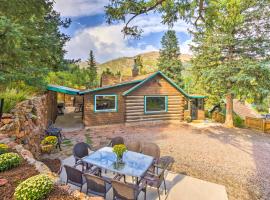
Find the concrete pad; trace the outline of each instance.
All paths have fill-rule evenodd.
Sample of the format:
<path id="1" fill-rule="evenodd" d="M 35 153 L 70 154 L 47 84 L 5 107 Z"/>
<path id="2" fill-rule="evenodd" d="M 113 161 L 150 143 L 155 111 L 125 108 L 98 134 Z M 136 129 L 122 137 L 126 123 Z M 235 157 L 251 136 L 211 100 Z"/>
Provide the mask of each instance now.
<path id="1" fill-rule="evenodd" d="M 188 176 L 183 175 L 168 171 L 166 174 L 166 184 L 169 193 L 165 194 L 163 184 L 161 187 L 161 200 L 193 200 L 228 200 L 226 190 L 224 186 L 202 180 Z M 156 189 L 147 187 L 147 195 L 146 200 L 158 200 L 158 197 Z M 66 159 L 62 161 L 62 164 L 73 166 L 75 162 L 74 156 L 71 156 Z M 66 174 L 64 168 L 60 175 L 60 179 L 64 184 L 66 180 Z M 106 199 L 108 200 L 112 200 L 113 190 L 112 192 L 112 188 L 108 193 Z M 113 177 L 115 174 L 108 172 L 103 176 Z M 137 200 L 143 200 L 144 196 L 142 192 Z M 82 193 L 86 191 L 86 185 L 83 185 Z M 128 177 L 127 181 L 132 182 L 131 177 Z M 77 190 L 76 186 L 71 186 L 72 189 Z"/>
<path id="2" fill-rule="evenodd" d="M 81 112 L 77 113 L 74 112 L 75 108 L 76 107 L 66 107 L 65 112 L 64 110 L 64 115 L 61 115 L 57 116 L 55 123 L 55 127 L 62 128 L 63 131 L 65 132 L 69 132 L 83 129 L 84 127 L 82 119 L 82 114 Z"/>
<path id="3" fill-rule="evenodd" d="M 205 181 L 195 178 L 192 177 L 174 173 L 173 172 L 169 172 L 166 177 L 166 181 L 168 185 L 169 191 L 169 193 L 167 199 L 170 200 L 177 200 L 181 199 L 182 200 L 228 200 L 228 199 L 226 191 L 225 186 Z"/>

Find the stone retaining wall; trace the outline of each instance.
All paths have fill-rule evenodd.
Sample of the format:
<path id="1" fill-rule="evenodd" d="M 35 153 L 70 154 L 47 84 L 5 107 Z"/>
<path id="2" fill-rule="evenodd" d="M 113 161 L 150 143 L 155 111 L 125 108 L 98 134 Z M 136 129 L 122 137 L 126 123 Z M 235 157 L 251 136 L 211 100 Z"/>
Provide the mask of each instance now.
<path id="1" fill-rule="evenodd" d="M 44 174 L 50 177 L 54 184 L 58 185 L 67 191 L 70 195 L 75 197 L 81 200 L 104 200 L 104 198 L 98 197 L 90 197 L 83 193 L 77 190 L 72 190 L 70 186 L 68 185 L 63 186 L 58 175 L 52 172 L 51 171 L 44 163 L 39 161 L 35 159 L 32 153 L 24 148 L 23 145 L 17 143 L 13 141 L 14 140 L 6 135 L 0 135 L 0 143 L 2 143 L 7 144 L 10 148 L 14 149 L 30 164 L 34 166 L 37 171 L 41 174 Z"/>
<path id="2" fill-rule="evenodd" d="M 33 99 L 26 100 L 20 103 L 12 110 L 10 114 L 3 114 L 2 120 L 0 123 L 0 134 L 5 134 L 11 137 L 15 138 L 16 142 L 23 145 L 27 149 L 37 158 L 39 157 L 40 153 L 40 145 L 41 140 L 44 136 L 44 131 L 47 127 L 48 121 L 47 95 L 44 95 L 32 98 Z"/>

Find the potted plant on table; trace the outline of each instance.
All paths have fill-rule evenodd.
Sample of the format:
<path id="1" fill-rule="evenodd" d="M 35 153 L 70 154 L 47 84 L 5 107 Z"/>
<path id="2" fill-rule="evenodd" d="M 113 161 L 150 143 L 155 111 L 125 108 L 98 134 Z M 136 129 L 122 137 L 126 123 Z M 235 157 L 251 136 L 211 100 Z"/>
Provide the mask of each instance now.
<path id="1" fill-rule="evenodd" d="M 124 152 L 128 151 L 127 150 L 126 146 L 124 144 L 121 144 L 113 146 L 113 152 L 116 154 L 117 158 L 117 162 L 119 163 L 123 163 L 123 156 Z"/>

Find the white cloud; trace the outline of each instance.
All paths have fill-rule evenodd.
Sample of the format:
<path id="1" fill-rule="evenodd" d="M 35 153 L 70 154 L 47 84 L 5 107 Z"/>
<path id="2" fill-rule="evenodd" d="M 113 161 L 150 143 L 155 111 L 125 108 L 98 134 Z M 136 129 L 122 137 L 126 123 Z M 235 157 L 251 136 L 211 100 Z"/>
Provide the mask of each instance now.
<path id="1" fill-rule="evenodd" d="M 61 16 L 66 17 L 71 17 L 88 16 L 92 16 L 98 14 L 104 13 L 104 6 L 108 4 L 108 0 L 55 0 L 55 2 L 54 9 L 59 12 L 60 12 Z"/>
<path id="2" fill-rule="evenodd" d="M 123 25 L 113 25 L 109 26 L 107 25 L 103 25 L 96 27 L 92 27 L 80 30 L 75 35 L 66 45 L 66 49 L 68 52 L 66 56 L 67 58 L 74 59 L 80 58 L 84 60 L 87 59 L 88 55 L 90 49 L 94 51 L 96 58 L 98 62 L 102 62 L 124 56 L 134 56 L 140 53 L 158 50 L 152 45 L 148 45 L 140 47 L 144 45 L 139 45 L 139 47 L 133 47 L 128 45 L 128 40 L 124 38 L 121 32 Z"/>
<path id="3" fill-rule="evenodd" d="M 168 29 L 168 25 L 165 25 L 161 23 L 161 19 L 162 20 L 160 16 L 156 14 L 153 14 L 149 15 L 144 15 L 140 16 L 133 21 L 132 21 L 131 25 L 136 25 L 143 29 L 143 34 L 141 35 L 148 35 L 152 33 L 159 32 L 167 31 Z M 181 20 L 180 20 L 175 23 L 173 28 L 171 28 L 177 32 L 182 32 L 188 34 L 188 30 L 189 26 L 188 24 Z"/>
<path id="4" fill-rule="evenodd" d="M 156 51 L 159 44 L 147 44 L 146 41 L 142 41 L 138 40 L 137 47 L 133 47 L 128 44 L 128 40 L 124 38 L 123 34 L 121 31 L 124 25 L 121 23 L 116 25 L 111 25 L 103 24 L 95 27 L 91 27 L 85 28 L 78 30 L 67 44 L 66 47 L 67 52 L 66 58 L 75 59 L 81 58 L 83 60 L 87 59 L 88 55 L 90 49 L 94 51 L 96 58 L 98 62 L 102 62 L 124 56 L 134 56 L 140 53 L 151 51 Z M 168 26 L 161 24 L 161 19 L 159 15 L 153 14 L 148 15 L 140 16 L 131 24 L 137 25 L 144 30 L 142 37 L 150 35 L 157 32 L 164 32 L 168 30 Z M 188 34 L 188 25 L 182 21 L 178 21 L 173 28 L 177 32 L 182 32 Z M 192 41 L 188 40 L 183 43 L 180 43 L 181 53 L 190 53 L 188 44 Z M 64 7 L 69 4 L 64 10 L 67 16 L 72 11 L 74 6 L 70 5 L 71 0 L 69 0 L 62 3 Z M 85 0 L 78 0 L 82 6 Z M 84 11 L 76 12 L 82 14 L 85 12 Z M 101 0 L 100 2 L 105 2 L 105 0 Z M 81 7 L 77 5 L 76 8 Z M 98 1 L 96 0 L 90 0 L 93 1 Z M 73 13 L 74 15 L 77 13 Z"/>
<path id="5" fill-rule="evenodd" d="M 192 39 L 188 40 L 184 41 L 186 42 L 180 43 L 180 50 L 182 54 L 188 54 L 192 55 L 192 52 L 190 48 L 190 45 L 193 44 L 192 41 Z"/>

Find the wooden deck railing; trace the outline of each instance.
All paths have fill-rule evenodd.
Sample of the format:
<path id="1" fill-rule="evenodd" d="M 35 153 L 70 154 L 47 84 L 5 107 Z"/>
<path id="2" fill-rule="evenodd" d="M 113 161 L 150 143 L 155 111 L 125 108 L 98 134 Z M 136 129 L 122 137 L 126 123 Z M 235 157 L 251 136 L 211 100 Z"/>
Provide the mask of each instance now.
<path id="1" fill-rule="evenodd" d="M 245 124 L 247 128 L 253 128 L 251 129 L 261 130 L 261 131 L 270 133 L 270 120 L 267 120 L 262 118 L 258 118 L 246 117 Z"/>

